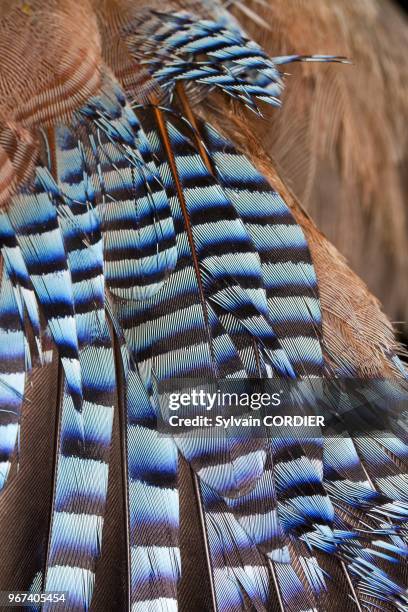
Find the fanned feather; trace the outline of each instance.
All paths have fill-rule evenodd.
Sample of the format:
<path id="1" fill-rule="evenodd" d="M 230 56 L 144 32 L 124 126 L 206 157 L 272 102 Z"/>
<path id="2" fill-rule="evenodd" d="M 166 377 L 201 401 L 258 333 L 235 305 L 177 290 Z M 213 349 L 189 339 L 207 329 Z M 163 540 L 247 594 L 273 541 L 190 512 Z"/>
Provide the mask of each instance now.
<path id="1" fill-rule="evenodd" d="M 7 477 L 18 437 L 20 414 L 26 389 L 26 369 L 39 367 L 53 356 L 56 361 L 28 379 L 55 386 L 53 407 L 42 392 L 34 392 L 34 410 L 53 412 L 45 500 L 34 499 L 44 518 L 29 510 L 33 529 L 39 526 L 43 538 L 32 533 L 32 558 L 17 575 L 31 592 L 62 590 L 68 594 L 63 610 L 90 610 L 96 582 L 98 603 L 104 590 L 97 581 L 98 559 L 112 550 L 112 534 L 104 528 L 110 460 L 120 464 L 123 514 L 115 514 L 124 543 L 117 546 L 119 602 L 132 612 L 174 611 L 191 603 L 183 577 L 189 545 L 186 541 L 186 481 L 193 489 L 191 512 L 210 595 L 206 600 L 216 611 L 271 610 L 301 612 L 327 609 L 338 585 L 342 585 L 340 606 L 404 610 L 408 604 L 406 587 L 407 457 L 405 414 L 393 424 L 388 438 L 370 430 L 365 437 L 311 438 L 306 429 L 264 439 L 243 434 L 159 436 L 156 430 L 164 411 L 167 388 L 178 390 L 189 378 L 217 385 L 220 380 L 274 378 L 285 388 L 289 381 L 288 408 L 299 407 L 312 396 L 318 378 L 354 376 L 361 372 L 347 349 L 348 330 L 338 329 L 327 314 L 327 285 L 312 231 L 297 209 L 293 214 L 269 182 L 270 162 L 260 172 L 248 158 L 222 133 L 195 116 L 208 114 L 207 103 L 195 110 L 190 106 L 215 91 L 258 112 L 260 102 L 279 105 L 283 82 L 279 66 L 294 61 L 345 61 L 338 57 L 289 55 L 271 58 L 246 36 L 224 8 L 206 0 L 202 7 L 188 3 L 167 12 L 156 5 L 143 9 L 124 0 L 94 8 L 87 0 L 82 13 L 71 0 L 43 0 L 49 11 L 41 15 L 39 1 L 9 12 L 19 26 L 26 21 L 28 36 L 47 32 L 46 24 L 58 25 L 41 56 L 35 36 L 33 73 L 23 69 L 25 88 L 15 79 L 16 110 L 8 97 L 15 70 L 0 56 L 0 89 L 7 92 L 6 119 L 0 106 L 0 163 L 5 175 L 1 183 L 0 244 L 3 265 L 0 286 L 0 335 L 13 343 L 0 343 L 0 463 Z M 402 398 L 390 385 L 369 381 L 361 393 L 374 411 Z M 397 375 L 399 391 L 406 375 L 389 340 L 376 339 L 383 373 Z M 119 399 L 120 458 L 110 452 L 116 388 Z M 66 25 L 70 17 L 86 16 L 89 46 Z M 18 57 L 19 40 L 14 44 L 5 20 L 0 26 L 10 47 L 5 58 Z M 120 75 L 109 71 L 101 57 L 118 67 Z M 51 49 L 58 51 L 52 70 Z"/>

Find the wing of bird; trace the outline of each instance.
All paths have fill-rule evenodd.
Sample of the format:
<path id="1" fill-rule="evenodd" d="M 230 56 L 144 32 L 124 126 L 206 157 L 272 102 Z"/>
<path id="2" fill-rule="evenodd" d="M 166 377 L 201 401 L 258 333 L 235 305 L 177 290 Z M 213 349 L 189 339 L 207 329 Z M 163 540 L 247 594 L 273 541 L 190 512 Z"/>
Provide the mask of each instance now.
<path id="1" fill-rule="evenodd" d="M 0 14 L 0 519 L 0 591 L 26 591 L 29 610 L 211 611 L 404 610 L 408 607 L 406 526 L 408 517 L 406 401 L 407 376 L 392 329 L 373 296 L 316 227 L 281 180 L 247 116 L 280 105 L 284 83 L 282 66 L 295 62 L 331 63 L 327 71 L 348 70 L 344 56 L 299 54 L 269 57 L 222 5 L 207 1 L 144 5 L 134 0 L 5 2 Z M 289 391 L 287 407 L 318 403 L 317 384 L 332 385 L 343 397 L 351 380 L 360 384 L 347 398 L 351 406 L 361 398 L 368 415 L 375 415 L 359 435 L 344 426 L 334 437 L 302 428 L 277 435 L 254 435 L 252 430 L 171 435 L 159 428 L 167 413 L 166 397 L 191 381 L 218 388 L 223 384 L 276 384 Z M 341 403 L 333 405 L 326 399 L 322 402 L 337 419 Z M 380 417 L 390 416 L 387 429 L 380 427 Z"/>

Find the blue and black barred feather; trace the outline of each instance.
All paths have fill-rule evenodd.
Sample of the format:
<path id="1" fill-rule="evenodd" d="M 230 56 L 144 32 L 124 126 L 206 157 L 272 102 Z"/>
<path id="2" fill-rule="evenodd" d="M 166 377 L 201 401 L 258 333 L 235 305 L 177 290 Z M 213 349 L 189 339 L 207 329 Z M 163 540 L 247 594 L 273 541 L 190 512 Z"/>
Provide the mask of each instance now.
<path id="1" fill-rule="evenodd" d="M 20 415 L 31 407 L 25 401 L 28 373 L 57 354 L 60 366 L 54 394 L 57 422 L 52 437 L 51 483 L 44 538 L 37 542 L 25 584 L 33 591 L 65 592 L 66 602 L 57 608 L 47 601 L 40 609 L 80 611 L 92 609 L 101 555 L 108 556 L 105 520 L 111 461 L 120 463 L 122 500 L 116 517 L 123 535 L 119 557 L 124 568 L 117 589 L 128 612 L 171 612 L 189 608 L 181 576 L 198 559 L 209 586 L 208 609 L 215 612 L 328 610 L 340 584 L 339 605 L 347 609 L 407 610 L 408 500 L 406 428 L 403 417 L 390 431 L 352 438 L 346 430 L 338 438 L 308 433 L 306 428 L 276 437 L 229 432 L 225 435 L 158 435 L 158 422 L 166 411 L 166 393 L 191 380 L 217 385 L 223 380 L 274 379 L 297 390 L 288 393 L 291 403 L 312 399 L 316 381 L 341 374 L 329 366 L 325 355 L 318 279 L 305 234 L 281 196 L 231 140 L 197 116 L 189 103 L 215 91 L 236 99 L 256 112 L 260 103 L 279 105 L 283 82 L 278 66 L 293 61 L 345 61 L 331 56 L 293 56 L 270 58 L 231 21 L 197 18 L 191 13 L 150 11 L 125 29 L 124 39 L 131 55 L 147 66 L 152 80 L 161 87 L 163 94 L 133 105 L 113 75 L 104 67 L 99 93 L 90 97 L 70 118 L 38 132 L 40 145 L 34 177 L 19 188 L 0 217 L 0 490 L 18 462 Z M 393 385 L 376 381 L 362 392 L 371 405 L 380 408 L 394 394 Z M 195 487 L 188 513 L 183 512 L 186 478 L 179 473 L 183 465 Z M 121 456 L 113 453 L 112 432 L 115 418 L 121 436 Z M 186 522 L 195 526 L 201 541 L 188 543 L 183 533 Z"/>
<path id="2" fill-rule="evenodd" d="M 1 336 L 0 349 L 1 358 L 0 383 L 0 490 L 4 487 L 7 481 L 10 470 L 12 457 L 16 450 L 19 434 L 20 419 L 24 393 L 26 371 L 26 347 L 22 321 L 12 283 L 7 270 L 4 268 L 1 280 L 0 291 L 0 332 Z"/>
<path id="3" fill-rule="evenodd" d="M 99 555 L 108 480 L 108 469 L 115 386 L 114 356 L 109 329 L 105 314 L 102 244 L 100 224 L 93 200 L 93 191 L 89 184 L 81 142 L 75 138 L 75 133 L 64 126 L 55 131 L 54 142 L 48 142 L 49 148 L 55 152 L 56 182 L 48 175 L 42 180 L 47 181 L 59 218 L 59 224 L 64 241 L 71 276 L 82 380 L 83 405 L 81 416 L 73 408 L 70 395 L 65 388 L 63 396 L 55 496 L 44 584 L 46 590 L 76 589 L 75 601 L 80 603 L 84 597 L 83 584 L 89 584 L 86 592 L 89 602 L 92 595 L 94 564 Z"/>
<path id="4" fill-rule="evenodd" d="M 120 89 L 113 85 L 111 92 L 91 101 L 80 113 L 91 120 L 95 130 L 90 140 L 91 153 L 97 175 L 99 195 L 101 199 L 100 213 L 104 240 L 104 272 L 107 285 L 115 296 L 125 299 L 146 299 L 161 287 L 166 278 L 174 269 L 177 259 L 174 228 L 167 198 L 153 161 L 149 144 L 136 116 L 131 110 Z"/>
<path id="5" fill-rule="evenodd" d="M 221 19 L 217 21 L 197 19 L 194 15 L 184 11 L 172 14 L 150 11 L 139 23 L 135 24 L 127 39 L 129 49 L 139 61 L 146 65 L 154 80 L 158 82 L 168 97 L 172 98 L 177 83 L 185 84 L 189 92 L 196 96 L 208 91 L 219 91 L 243 103 L 252 110 L 259 112 L 258 103 L 262 102 L 280 107 L 280 98 L 283 88 L 283 78 L 277 66 L 297 61 L 334 61 L 346 63 L 346 59 L 342 57 L 315 55 L 311 56 L 295 55 L 269 58 L 258 44 L 247 39 L 239 27 L 230 20 Z"/>

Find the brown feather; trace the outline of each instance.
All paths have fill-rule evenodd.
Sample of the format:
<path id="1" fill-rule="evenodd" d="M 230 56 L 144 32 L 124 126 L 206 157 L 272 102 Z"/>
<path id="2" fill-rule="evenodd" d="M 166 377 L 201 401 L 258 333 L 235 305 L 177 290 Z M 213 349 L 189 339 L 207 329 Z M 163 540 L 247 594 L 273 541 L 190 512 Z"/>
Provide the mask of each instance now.
<path id="1" fill-rule="evenodd" d="M 265 149 L 273 156 L 285 182 L 289 184 L 318 226 L 347 258 L 369 287 L 382 301 L 388 315 L 395 320 L 408 319 L 408 262 L 407 258 L 408 238 L 406 161 L 408 157 L 408 69 L 406 59 L 408 52 L 408 30 L 406 18 L 390 0 L 314 0 L 266 0 L 260 3 L 253 0 L 244 4 L 255 12 L 266 24 L 265 29 L 238 12 L 250 36 L 262 44 L 270 55 L 293 53 L 322 53 L 346 55 L 353 61 L 353 66 L 337 67 L 307 64 L 293 65 L 287 69 L 294 76 L 288 77 L 281 110 L 263 108 L 265 119 L 260 121 L 249 115 L 248 119 L 262 140 Z"/>
<path id="2" fill-rule="evenodd" d="M 29 179 L 32 175 L 34 171 L 34 164 L 37 151 L 37 144 L 31 132 L 19 124 L 9 121 L 4 121 L 0 126 L 0 210 L 5 207 L 16 190 L 19 184 Z"/>
<path id="3" fill-rule="evenodd" d="M 101 55 L 99 35 L 96 18 L 88 1 L 79 3 L 72 0 L 33 0 L 27 3 L 9 1 L 2 3 L 0 19 L 0 207 L 4 206 L 17 187 L 31 175 L 38 152 L 36 144 L 37 132 L 40 128 L 49 127 L 61 120 L 70 118 L 73 111 L 81 107 L 89 97 L 98 91 L 100 83 Z"/>
<path id="4" fill-rule="evenodd" d="M 35 0 L 25 3 L 10 3 L 8 10 L 3 6 L 0 24 L 0 89 L 1 109 L 3 116 L 12 117 L 26 126 L 42 124 L 48 125 L 64 117 L 84 103 L 87 98 L 95 92 L 99 84 L 100 46 L 96 20 L 88 2 L 77 3 L 72 0 Z"/>
<path id="5" fill-rule="evenodd" d="M 58 385 L 58 362 L 56 358 L 49 365 L 33 370 L 28 377 L 22 415 L 22 432 L 17 475 L 17 455 L 9 483 L 0 497 L 0 511 L 3 533 L 13 534 L 13 537 L 4 537 L 0 539 L 0 561 L 2 569 L 2 577 L 1 584 L 2 590 L 29 590 L 34 570 L 38 565 L 38 555 L 44 550 L 45 536 L 48 530 L 49 512 L 52 478 L 52 468 L 55 425 L 58 410 L 56 392 Z"/>

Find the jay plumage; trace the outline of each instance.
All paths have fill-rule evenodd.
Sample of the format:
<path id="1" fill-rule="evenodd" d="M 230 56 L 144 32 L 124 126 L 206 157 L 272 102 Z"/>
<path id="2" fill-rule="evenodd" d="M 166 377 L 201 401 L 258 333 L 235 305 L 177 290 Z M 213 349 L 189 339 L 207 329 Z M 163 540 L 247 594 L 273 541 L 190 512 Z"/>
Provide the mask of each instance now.
<path id="1" fill-rule="evenodd" d="M 156 427 L 163 407 L 162 386 L 183 379 L 210 381 L 271 379 L 312 388 L 315 381 L 363 380 L 380 401 L 379 412 L 387 411 L 387 401 L 406 397 L 407 376 L 392 329 L 375 298 L 316 227 L 281 180 L 254 126 L 263 108 L 281 106 L 285 65 L 294 62 L 330 63 L 329 71 L 349 70 L 346 59 L 336 55 L 284 55 L 271 57 L 246 35 L 235 16 L 217 2 L 114 0 L 33 0 L 25 2 L 3 0 L 0 21 L 0 591 L 64 592 L 64 602 L 26 603 L 26 609 L 155 612 L 191 611 L 238 612 L 244 611 L 407 610 L 408 602 L 407 570 L 408 456 L 405 411 L 387 432 L 370 429 L 365 435 L 282 436 L 269 438 L 159 435 Z"/>

